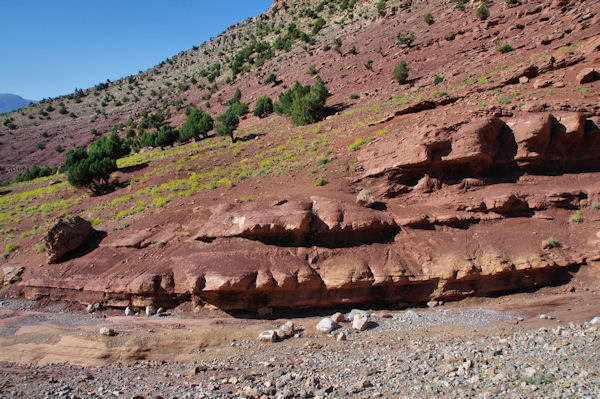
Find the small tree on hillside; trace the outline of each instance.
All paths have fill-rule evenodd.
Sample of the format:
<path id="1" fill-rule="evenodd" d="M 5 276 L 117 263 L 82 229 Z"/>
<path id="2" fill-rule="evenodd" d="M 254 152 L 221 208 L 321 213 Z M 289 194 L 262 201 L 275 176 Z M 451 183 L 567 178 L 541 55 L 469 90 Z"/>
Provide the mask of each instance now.
<path id="1" fill-rule="evenodd" d="M 403 84 L 407 81 L 409 68 L 407 66 L 406 62 L 403 60 L 401 60 L 398 65 L 394 68 L 393 74 L 394 78 L 398 83 Z"/>
<path id="2" fill-rule="evenodd" d="M 234 110 L 230 107 L 222 114 L 217 117 L 215 123 L 215 132 L 217 136 L 229 136 L 233 142 L 235 141 L 234 132 L 239 124 L 239 119 Z"/>
<path id="3" fill-rule="evenodd" d="M 212 117 L 198 108 L 193 108 L 184 124 L 181 128 L 179 134 L 178 139 L 183 142 L 192 139 L 197 139 L 201 136 L 206 137 L 208 132 L 213 129 L 214 122 Z"/>
<path id="4" fill-rule="evenodd" d="M 262 118 L 272 113 L 273 111 L 273 103 L 270 97 L 268 96 L 264 96 L 260 98 L 259 98 L 255 104 L 254 115 L 255 116 Z"/>
<path id="5" fill-rule="evenodd" d="M 155 140 L 155 146 L 160 146 L 162 150 L 166 146 L 172 146 L 179 136 L 179 132 L 171 127 L 168 123 L 162 127 Z"/>

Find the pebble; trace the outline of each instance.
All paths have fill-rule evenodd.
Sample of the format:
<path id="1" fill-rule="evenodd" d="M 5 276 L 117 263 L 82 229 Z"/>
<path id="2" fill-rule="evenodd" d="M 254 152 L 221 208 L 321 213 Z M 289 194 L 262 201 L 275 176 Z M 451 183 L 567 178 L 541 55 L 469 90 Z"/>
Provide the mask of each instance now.
<path id="1" fill-rule="evenodd" d="M 363 314 L 358 314 L 354 316 L 352 323 L 352 328 L 358 331 L 365 331 L 368 325 L 369 321 L 369 317 Z"/>

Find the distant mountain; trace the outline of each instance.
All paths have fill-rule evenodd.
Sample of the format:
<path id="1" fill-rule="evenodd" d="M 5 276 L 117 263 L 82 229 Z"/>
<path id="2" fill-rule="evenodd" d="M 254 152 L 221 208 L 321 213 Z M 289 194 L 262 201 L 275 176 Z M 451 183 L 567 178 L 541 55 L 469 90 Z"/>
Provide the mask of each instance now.
<path id="1" fill-rule="evenodd" d="M 0 94 L 0 113 L 4 113 L 8 112 L 27 106 L 36 101 L 26 99 L 14 94 Z"/>

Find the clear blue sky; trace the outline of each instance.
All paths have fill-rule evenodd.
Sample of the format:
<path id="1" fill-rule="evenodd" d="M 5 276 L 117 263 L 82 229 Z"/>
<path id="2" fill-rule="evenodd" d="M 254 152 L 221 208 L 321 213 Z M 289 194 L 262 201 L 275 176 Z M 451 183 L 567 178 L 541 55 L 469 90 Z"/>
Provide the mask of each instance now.
<path id="1" fill-rule="evenodd" d="M 13 93 L 28 99 L 38 100 L 70 93 L 76 88 L 88 88 L 107 79 L 113 80 L 145 70 L 182 51 L 190 48 L 218 35 L 231 25 L 262 13 L 272 4 L 272 0 L 161 0 L 0 0 L 0 55 L 0 93 Z"/>

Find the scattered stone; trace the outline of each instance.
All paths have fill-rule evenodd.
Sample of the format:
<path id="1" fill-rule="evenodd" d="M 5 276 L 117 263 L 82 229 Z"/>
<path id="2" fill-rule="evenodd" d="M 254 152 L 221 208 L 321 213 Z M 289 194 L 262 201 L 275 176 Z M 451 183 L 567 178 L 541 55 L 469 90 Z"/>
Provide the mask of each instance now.
<path id="1" fill-rule="evenodd" d="M 288 321 L 275 330 L 277 335 L 279 339 L 285 339 L 294 336 L 295 327 L 293 322 L 292 321 Z"/>
<path id="2" fill-rule="evenodd" d="M 154 308 L 153 306 L 149 305 L 147 306 L 146 307 L 145 312 L 147 316 L 151 316 L 155 313 Z"/>
<path id="3" fill-rule="evenodd" d="M 441 303 L 442 302 L 435 300 L 431 300 L 433 301 L 428 301 L 426 305 L 427 305 L 428 308 L 431 308 L 439 306 Z"/>
<path id="4" fill-rule="evenodd" d="M 369 317 L 363 314 L 356 314 L 353 319 L 352 324 L 353 329 L 360 331 L 364 331 L 367 327 L 369 322 Z"/>
<path id="5" fill-rule="evenodd" d="M 331 316 L 331 318 L 334 322 L 338 323 L 347 321 L 346 320 L 346 316 L 343 314 L 339 312 L 336 312 L 335 314 Z"/>
<path id="6" fill-rule="evenodd" d="M 94 305 L 92 304 L 88 304 L 86 307 L 86 311 L 89 313 L 93 313 L 94 311 Z"/>
<path id="7" fill-rule="evenodd" d="M 260 333 L 258 337 L 258 340 L 262 342 L 270 342 L 272 343 L 277 342 L 278 336 L 275 330 L 268 330 Z"/>
<path id="8" fill-rule="evenodd" d="M 376 201 L 375 200 L 372 191 L 368 189 L 362 189 L 358 194 L 356 198 L 356 203 L 362 206 L 366 207 L 370 207 L 374 205 Z"/>
<path id="9" fill-rule="evenodd" d="M 368 317 L 370 316 L 368 312 L 362 310 L 356 309 L 352 309 L 348 314 L 346 317 L 347 320 L 351 322 L 353 321 L 355 316 L 360 314 L 365 316 Z"/>
<path id="10" fill-rule="evenodd" d="M 336 340 L 339 341 L 345 341 L 347 340 L 347 336 L 346 332 L 342 331 L 336 335 Z"/>
<path id="11" fill-rule="evenodd" d="M 550 319 L 550 317 L 546 314 L 540 314 L 538 317 L 541 319 Z"/>
<path id="12" fill-rule="evenodd" d="M 108 327 L 101 327 L 99 331 L 99 334 L 106 336 L 111 336 L 115 335 L 115 331 Z"/>
<path id="13" fill-rule="evenodd" d="M 590 322 L 590 324 L 595 325 L 600 325 L 600 316 L 595 316 L 597 317 L 592 318 Z"/>
<path id="14" fill-rule="evenodd" d="M 325 317 L 327 318 L 323 318 L 317 325 L 316 328 L 317 330 L 325 333 L 329 333 L 339 327 L 339 325 L 329 317 Z"/>
<path id="15" fill-rule="evenodd" d="M 130 306 L 127 306 L 125 310 L 125 315 L 128 316 L 132 315 L 133 313 L 133 312 Z"/>

